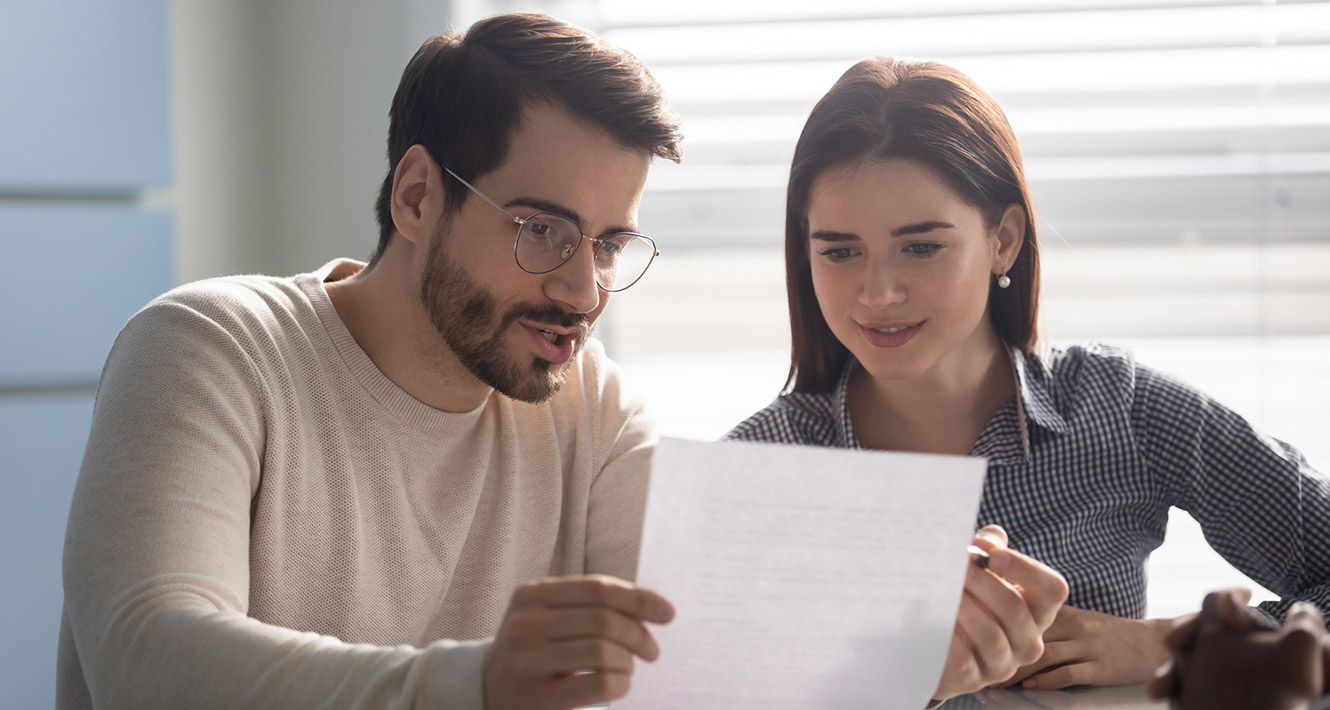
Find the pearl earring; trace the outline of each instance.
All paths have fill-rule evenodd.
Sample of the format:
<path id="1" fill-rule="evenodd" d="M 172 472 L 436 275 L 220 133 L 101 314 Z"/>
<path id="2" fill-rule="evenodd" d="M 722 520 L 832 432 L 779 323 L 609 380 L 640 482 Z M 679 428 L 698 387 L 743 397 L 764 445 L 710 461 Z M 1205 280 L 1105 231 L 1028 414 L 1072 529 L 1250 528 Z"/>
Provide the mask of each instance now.
<path id="1" fill-rule="evenodd" d="M 1011 279 L 1007 275 L 1005 272 L 999 276 L 996 281 L 999 288 L 1003 288 L 1004 289 L 1009 287 L 1011 283 Z"/>

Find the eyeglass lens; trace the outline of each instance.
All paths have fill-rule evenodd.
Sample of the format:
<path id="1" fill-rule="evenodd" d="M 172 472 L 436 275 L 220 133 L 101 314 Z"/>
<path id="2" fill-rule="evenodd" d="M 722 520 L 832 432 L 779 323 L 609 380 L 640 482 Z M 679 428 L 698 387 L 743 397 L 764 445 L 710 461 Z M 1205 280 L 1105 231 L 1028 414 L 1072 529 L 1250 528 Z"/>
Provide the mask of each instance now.
<path id="1" fill-rule="evenodd" d="M 581 231 L 575 223 L 565 218 L 545 213 L 541 213 L 525 219 L 518 232 L 516 247 L 516 258 L 520 267 L 531 273 L 546 273 L 559 267 L 576 252 L 582 238 Z M 636 282 L 649 266 L 655 255 L 655 248 L 648 238 L 637 234 L 619 233 L 600 240 L 592 240 L 597 281 L 600 287 L 608 291 L 626 288 Z"/>

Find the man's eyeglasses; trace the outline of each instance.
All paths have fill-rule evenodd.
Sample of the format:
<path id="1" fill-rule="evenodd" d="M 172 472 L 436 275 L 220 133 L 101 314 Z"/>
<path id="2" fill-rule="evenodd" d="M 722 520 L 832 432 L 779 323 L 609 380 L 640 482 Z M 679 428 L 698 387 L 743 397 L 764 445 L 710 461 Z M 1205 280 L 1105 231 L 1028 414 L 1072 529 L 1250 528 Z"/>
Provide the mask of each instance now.
<path id="1" fill-rule="evenodd" d="M 532 274 L 544 274 L 559 268 L 573 256 L 584 239 L 591 242 L 597 285 L 607 292 L 623 291 L 638 281 L 659 253 L 652 239 L 644 235 L 631 232 L 622 232 L 603 237 L 586 237 L 578 224 L 567 218 L 546 212 L 542 212 L 523 218 L 515 216 L 444 165 L 440 166 L 446 171 L 482 199 L 502 212 L 518 225 L 514 248 L 516 262 L 521 269 Z"/>

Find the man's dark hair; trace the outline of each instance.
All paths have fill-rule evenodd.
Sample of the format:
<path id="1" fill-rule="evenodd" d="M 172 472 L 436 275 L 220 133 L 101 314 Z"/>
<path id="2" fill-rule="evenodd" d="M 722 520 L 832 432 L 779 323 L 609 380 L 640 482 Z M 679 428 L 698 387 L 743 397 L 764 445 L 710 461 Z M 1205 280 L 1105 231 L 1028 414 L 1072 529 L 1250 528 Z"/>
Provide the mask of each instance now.
<path id="1" fill-rule="evenodd" d="M 606 131 L 623 146 L 678 162 L 681 156 L 678 119 L 665 103 L 662 89 L 638 58 L 582 29 L 541 14 L 512 13 L 477 21 L 465 34 L 450 32 L 427 39 L 405 68 L 391 106 L 387 153 L 389 168 L 375 205 L 380 234 L 371 262 L 380 258 L 395 230 L 390 205 L 395 168 L 411 145 L 422 144 L 435 160 L 472 182 L 501 165 L 526 103 L 543 102 L 562 108 L 574 117 Z M 446 204 L 457 210 L 466 198 L 467 189 L 455 179 L 445 181 Z"/>

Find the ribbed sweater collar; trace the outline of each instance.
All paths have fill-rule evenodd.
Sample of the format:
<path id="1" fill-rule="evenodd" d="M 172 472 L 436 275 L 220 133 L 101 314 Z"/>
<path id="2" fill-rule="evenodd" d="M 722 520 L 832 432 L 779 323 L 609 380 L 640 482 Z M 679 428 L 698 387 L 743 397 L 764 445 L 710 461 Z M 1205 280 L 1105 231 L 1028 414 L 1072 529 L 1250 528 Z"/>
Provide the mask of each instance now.
<path id="1" fill-rule="evenodd" d="M 336 259 L 313 272 L 295 277 L 296 284 L 307 297 L 333 347 L 349 372 L 381 406 L 408 425 L 433 432 L 452 431 L 468 428 L 480 418 L 493 397 L 471 411 L 456 413 L 439 410 L 420 402 L 400 387 L 381 371 L 356 341 L 337 312 L 324 286 L 325 281 L 347 278 L 364 267 L 363 263 L 347 259 Z"/>

